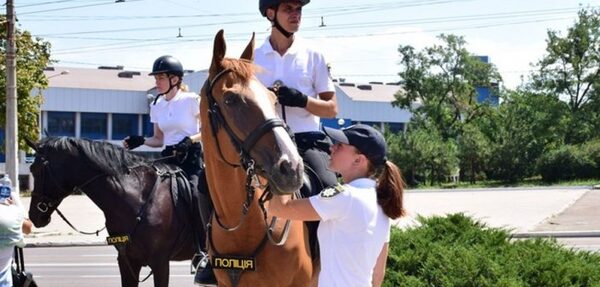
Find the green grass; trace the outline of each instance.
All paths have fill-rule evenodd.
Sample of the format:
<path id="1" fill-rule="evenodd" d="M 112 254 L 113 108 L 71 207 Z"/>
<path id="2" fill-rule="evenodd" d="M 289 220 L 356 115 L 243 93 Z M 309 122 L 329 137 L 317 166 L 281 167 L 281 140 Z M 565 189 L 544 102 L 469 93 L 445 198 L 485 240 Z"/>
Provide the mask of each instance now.
<path id="1" fill-rule="evenodd" d="M 471 184 L 467 182 L 449 183 L 444 183 L 437 185 L 420 185 L 417 187 L 411 187 L 412 190 L 438 188 L 444 189 L 463 188 L 486 188 L 509 187 L 523 187 L 546 186 L 550 187 L 555 186 L 592 186 L 600 184 L 600 179 L 577 180 L 561 181 L 549 184 L 541 180 L 541 177 L 536 177 L 528 178 L 520 182 L 514 183 L 509 183 L 495 180 L 479 181 L 474 184 Z"/>
<path id="2" fill-rule="evenodd" d="M 511 240 L 509 231 L 503 229 L 491 228 L 462 214 L 453 214 L 443 217 L 419 218 L 421 226 L 406 230 L 393 229 L 390 242 L 390 249 L 384 286 L 464 286 L 468 287 L 507 286 L 539 286 L 552 287 L 575 286 L 600 286 L 600 255 L 585 251 L 576 251 L 562 246 L 554 240 L 544 239 Z"/>

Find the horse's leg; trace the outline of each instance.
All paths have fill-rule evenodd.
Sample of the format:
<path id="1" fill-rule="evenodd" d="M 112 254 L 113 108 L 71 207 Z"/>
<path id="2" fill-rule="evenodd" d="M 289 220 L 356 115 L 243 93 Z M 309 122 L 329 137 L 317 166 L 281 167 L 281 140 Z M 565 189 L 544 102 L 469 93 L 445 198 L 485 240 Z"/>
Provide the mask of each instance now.
<path id="1" fill-rule="evenodd" d="M 154 282 L 154 286 L 157 287 L 168 287 L 169 285 L 169 276 L 170 274 L 169 263 L 168 259 L 158 262 L 152 263 L 150 267 L 151 267 L 153 274 Z"/>
<path id="2" fill-rule="evenodd" d="M 121 277 L 121 281 L 122 287 L 137 287 L 139 283 L 139 276 L 141 268 L 141 265 L 134 263 L 123 255 L 119 254 L 118 257 L 118 263 Z"/>

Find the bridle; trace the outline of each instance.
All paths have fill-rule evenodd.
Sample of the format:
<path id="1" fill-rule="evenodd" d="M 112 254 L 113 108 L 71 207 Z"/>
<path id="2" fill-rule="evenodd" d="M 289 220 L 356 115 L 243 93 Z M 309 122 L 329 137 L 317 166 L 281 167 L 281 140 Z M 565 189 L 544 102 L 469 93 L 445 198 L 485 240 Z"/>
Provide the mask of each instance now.
<path id="1" fill-rule="evenodd" d="M 48 213 L 53 207 L 59 216 L 72 228 L 79 233 L 89 235 L 97 235 L 107 227 L 104 227 L 93 232 L 87 232 L 81 231 L 72 225 L 70 221 L 66 218 L 58 208 L 58 206 L 63 199 L 52 198 L 45 193 L 46 176 L 47 174 L 54 186 L 60 190 L 62 194 L 66 194 L 66 196 L 75 192 L 79 192 L 83 193 L 83 188 L 100 178 L 108 175 L 103 173 L 98 174 L 78 185 L 75 185 L 71 191 L 68 191 L 59 184 L 50 167 L 50 163 L 48 159 L 38 152 L 36 154 L 44 168 L 36 180 L 41 188 L 41 193 L 35 196 L 40 198 L 36 205 L 36 209 L 43 214 Z"/>
<path id="2" fill-rule="evenodd" d="M 207 80 L 204 87 L 206 91 L 206 95 L 208 100 L 208 110 L 212 134 L 214 138 L 221 158 L 224 162 L 233 167 L 242 167 L 247 170 L 254 165 L 254 161 L 250 155 L 250 151 L 258 141 L 261 138 L 267 133 L 277 127 L 282 127 L 288 131 L 287 125 L 280 118 L 272 118 L 266 120 L 256 128 L 243 140 L 237 137 L 225 119 L 221 110 L 212 93 L 215 84 L 225 75 L 233 71 L 230 69 L 224 69 L 217 74 L 211 81 Z M 240 160 L 240 164 L 235 164 L 228 161 L 224 156 L 219 142 L 217 139 L 217 133 L 220 126 L 224 129 L 228 135 L 239 154 Z"/>
<path id="3" fill-rule="evenodd" d="M 265 192 L 259 201 L 267 229 L 267 235 L 269 239 L 277 245 L 281 245 L 285 242 L 289 228 L 289 221 L 286 221 L 284 234 L 278 243 L 273 241 L 272 232 L 277 218 L 273 218 L 270 224 L 267 223 L 267 215 L 263 203 L 266 201 L 265 196 L 269 191 L 267 186 L 262 186 L 258 179 L 255 160 L 250 155 L 250 151 L 255 145 L 265 134 L 278 127 L 283 127 L 289 135 L 290 131 L 284 121 L 278 118 L 267 119 L 256 128 L 243 140 L 238 137 L 227 122 L 212 92 L 215 85 L 223 76 L 233 71 L 230 69 L 224 69 L 218 73 L 212 80 L 207 80 L 204 86 L 205 92 L 208 102 L 208 111 L 211 130 L 214 139 L 222 161 L 234 168 L 242 167 L 246 172 L 246 200 L 242 207 L 242 216 L 238 223 L 232 227 L 225 226 L 220 220 L 215 211 L 213 209 L 213 216 L 220 227 L 227 231 L 233 231 L 239 228 L 245 220 L 254 197 L 255 191 L 255 187 L 266 187 Z M 237 151 L 240 158 L 240 163 L 236 164 L 232 163 L 226 159 L 222 151 L 217 135 L 219 127 L 223 127 Z"/>
<path id="4" fill-rule="evenodd" d="M 38 153 L 36 156 L 39 158 L 44 168 L 43 172 L 40 173 L 41 180 L 40 185 L 42 189 L 41 194 L 36 195 L 42 199 L 37 203 L 36 207 L 38 211 L 44 213 L 48 212 L 50 208 L 57 206 L 62 199 L 58 199 L 52 198 L 46 194 L 45 189 L 45 182 L 46 176 L 47 174 L 55 187 L 61 190 L 62 193 L 67 195 L 71 194 L 75 192 L 83 192 L 83 188 L 87 186 L 96 180 L 107 175 L 103 173 L 98 174 L 78 185 L 75 185 L 71 191 L 69 191 L 64 188 L 59 184 L 50 167 L 50 161 L 43 156 Z"/>

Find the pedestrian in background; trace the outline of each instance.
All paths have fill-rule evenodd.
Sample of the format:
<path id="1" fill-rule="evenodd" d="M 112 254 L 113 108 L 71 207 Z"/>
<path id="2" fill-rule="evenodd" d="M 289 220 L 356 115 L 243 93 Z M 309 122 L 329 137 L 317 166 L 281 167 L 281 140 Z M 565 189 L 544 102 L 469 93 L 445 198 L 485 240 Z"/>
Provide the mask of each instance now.
<path id="1" fill-rule="evenodd" d="M 321 221 L 318 231 L 320 247 L 321 270 L 319 274 L 318 285 L 325 287 L 380 286 L 384 279 L 391 225 L 391 220 L 405 215 L 403 204 L 403 191 L 405 185 L 399 168 L 386 158 L 387 149 L 384 137 L 380 132 L 367 125 L 358 124 L 341 130 L 325 128 L 325 132 L 335 143 L 331 149 L 330 169 L 341 174 L 344 184 L 325 189 L 320 194 L 308 198 L 291 200 L 291 196 L 276 196 L 269 202 L 268 211 L 270 215 L 286 219 L 308 221 L 317 220 Z"/>
<path id="2" fill-rule="evenodd" d="M 5 199 L 0 200 L 0 287 L 12 287 L 12 278 L 11 265 L 15 246 L 24 247 L 23 234 L 29 234 L 32 229 L 32 223 L 25 215 L 25 211 L 18 195 L 17 191 L 13 191 L 10 197 Z"/>

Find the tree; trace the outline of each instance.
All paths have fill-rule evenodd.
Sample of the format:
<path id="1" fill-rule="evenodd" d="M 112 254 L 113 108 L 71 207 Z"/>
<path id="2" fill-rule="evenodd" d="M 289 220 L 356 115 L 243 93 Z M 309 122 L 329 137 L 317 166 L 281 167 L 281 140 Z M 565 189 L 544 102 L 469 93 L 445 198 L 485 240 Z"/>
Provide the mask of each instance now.
<path id="1" fill-rule="evenodd" d="M 41 92 L 47 85 L 47 80 L 43 72 L 46 67 L 51 63 L 50 56 L 50 44 L 39 38 L 34 38 L 28 31 L 21 31 L 17 29 L 15 32 L 15 41 L 17 49 L 16 61 L 17 71 L 17 97 L 18 119 L 19 148 L 24 150 L 28 149 L 25 143 L 22 139 L 25 137 L 36 140 L 39 132 L 38 121 L 38 117 L 42 100 Z M 6 57 L 6 26 L 1 24 L 0 29 L 1 34 L 0 39 L 1 44 L 0 51 L 0 125 L 5 128 L 6 124 Z M 5 22 L 6 16 L 0 16 L 0 21 Z M 32 91 L 37 91 L 37 94 L 32 95 Z"/>
<path id="2" fill-rule="evenodd" d="M 404 90 L 395 95 L 396 100 L 391 104 L 408 109 L 415 115 L 421 115 L 431 118 L 444 140 L 454 138 L 461 133 L 462 125 L 471 121 L 482 115 L 481 107 L 486 104 L 477 102 L 477 96 L 476 87 L 488 87 L 494 89 L 493 85 L 502 79 L 494 66 L 469 53 L 465 48 L 466 42 L 462 37 L 441 34 L 439 37 L 444 44 L 425 48 L 423 51 L 418 52 L 411 46 L 400 46 L 398 50 L 401 55 L 401 84 Z"/>
<path id="3" fill-rule="evenodd" d="M 566 35 L 562 36 L 560 32 L 548 30 L 546 54 L 537 64 L 538 69 L 530 75 L 532 79 L 531 88 L 537 91 L 567 102 L 570 111 L 569 124 L 569 129 L 565 139 L 567 143 L 580 143 L 598 135 L 595 131 L 598 127 L 597 121 L 600 111 L 591 107 L 594 101 L 598 102 L 600 97 L 598 87 L 600 83 L 600 12 L 596 10 L 584 10 L 579 11 L 578 18 L 572 27 L 568 28 Z"/>
<path id="4" fill-rule="evenodd" d="M 492 150 L 488 173 L 491 178 L 514 182 L 521 180 L 534 174 L 537 160 L 547 150 L 554 149 L 562 145 L 568 116 L 568 108 L 565 102 L 547 96 L 547 95 L 518 90 L 506 93 L 504 100 L 500 107 L 488 117 L 480 119 L 479 123 L 480 129 L 492 143 Z"/>
<path id="5" fill-rule="evenodd" d="M 460 166 L 464 178 L 473 184 L 479 179 L 485 179 L 485 173 L 488 161 L 491 155 L 491 144 L 489 140 L 477 126 L 473 124 L 468 124 L 464 126 L 462 137 L 459 137 L 458 143 Z"/>
<path id="6" fill-rule="evenodd" d="M 458 166 L 458 150 L 455 141 L 452 139 L 444 140 L 432 122 L 428 118 L 423 119 L 413 118 L 410 125 L 408 133 L 399 135 L 396 137 L 388 138 L 388 142 L 390 151 L 390 159 L 401 167 L 406 179 L 410 185 L 418 185 L 428 179 L 431 185 L 444 181 L 449 178 L 452 173 Z"/>

